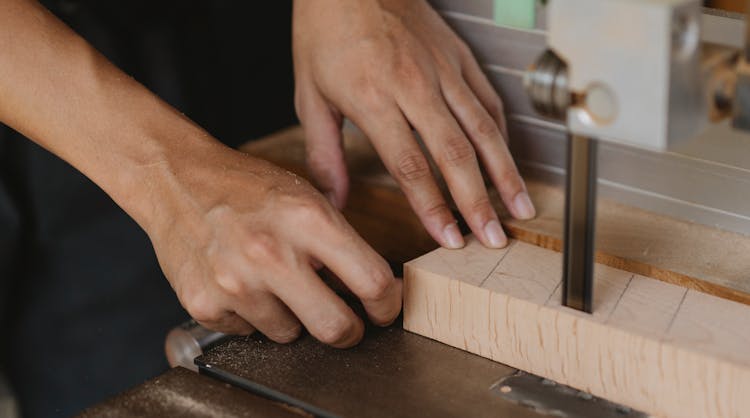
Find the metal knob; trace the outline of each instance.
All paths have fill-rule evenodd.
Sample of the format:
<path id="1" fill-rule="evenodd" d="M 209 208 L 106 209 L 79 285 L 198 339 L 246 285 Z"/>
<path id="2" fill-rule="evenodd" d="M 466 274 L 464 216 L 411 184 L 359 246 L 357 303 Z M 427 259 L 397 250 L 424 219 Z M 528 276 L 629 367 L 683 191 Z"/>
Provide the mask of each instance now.
<path id="1" fill-rule="evenodd" d="M 560 120 L 564 119 L 571 104 L 571 93 L 568 86 L 568 68 L 565 62 L 551 50 L 546 50 L 539 58 L 536 63 L 531 66 L 524 76 L 524 86 L 535 110 L 542 115 L 548 117 Z"/>
<path id="2" fill-rule="evenodd" d="M 224 340 L 229 337 L 227 334 L 211 331 L 205 328 L 192 319 L 172 329 L 167 335 L 165 342 L 165 353 L 168 361 L 171 367 L 176 367 L 180 366 L 197 372 L 198 368 L 194 363 L 194 359 L 203 354 L 204 350 Z"/>

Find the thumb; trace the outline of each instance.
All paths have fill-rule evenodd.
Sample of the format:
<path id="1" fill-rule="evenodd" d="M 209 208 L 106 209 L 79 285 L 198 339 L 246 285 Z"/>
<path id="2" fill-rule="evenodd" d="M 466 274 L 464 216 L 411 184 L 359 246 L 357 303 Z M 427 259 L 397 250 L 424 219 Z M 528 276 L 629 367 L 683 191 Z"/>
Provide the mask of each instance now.
<path id="1" fill-rule="evenodd" d="M 345 206 L 349 187 L 349 180 L 344 155 L 343 146 L 342 125 L 343 119 L 340 113 L 329 105 L 322 97 L 316 92 L 308 95 L 300 100 L 299 116 L 305 133 L 306 141 L 306 159 L 308 170 L 312 180 L 336 208 L 341 209 Z"/>

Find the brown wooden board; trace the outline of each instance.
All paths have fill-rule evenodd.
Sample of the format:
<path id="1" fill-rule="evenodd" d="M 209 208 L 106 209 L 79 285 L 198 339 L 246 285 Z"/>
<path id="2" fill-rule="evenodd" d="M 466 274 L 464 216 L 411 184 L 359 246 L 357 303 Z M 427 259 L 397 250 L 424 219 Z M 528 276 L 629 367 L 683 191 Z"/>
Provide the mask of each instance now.
<path id="1" fill-rule="evenodd" d="M 596 238 L 598 250 L 596 256 L 599 263 L 750 305 L 750 237 L 662 216 L 600 199 L 598 210 Z M 365 239 L 390 261 L 405 262 L 436 248 L 436 244 L 426 233 L 393 179 L 388 175 L 366 138 L 353 129 L 347 129 L 344 143 L 352 182 L 349 204 L 343 213 Z M 528 178 L 527 184 L 538 213 L 536 219 L 529 221 L 518 221 L 503 215 L 503 224 L 511 237 L 560 252 L 564 193 L 561 188 Z M 266 159 L 301 175 L 305 174 L 303 131 L 298 126 L 245 145 L 242 150 Z M 500 211 L 505 213 L 499 200 L 495 195 L 493 200 Z"/>

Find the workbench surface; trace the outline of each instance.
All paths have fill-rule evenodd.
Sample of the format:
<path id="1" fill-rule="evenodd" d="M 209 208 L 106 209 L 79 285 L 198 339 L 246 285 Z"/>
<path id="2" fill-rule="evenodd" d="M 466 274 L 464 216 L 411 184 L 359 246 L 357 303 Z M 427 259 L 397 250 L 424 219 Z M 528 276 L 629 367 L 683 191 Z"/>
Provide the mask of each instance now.
<path id="1" fill-rule="evenodd" d="M 260 336 L 238 338 L 213 349 L 196 360 L 202 371 L 230 383 L 297 405 L 322 417 L 405 418 L 422 416 L 437 418 L 460 417 L 497 417 L 536 418 L 541 416 L 529 409 L 504 399 L 490 389 L 500 380 L 515 373 L 515 369 L 405 331 L 399 322 L 388 328 L 369 327 L 363 341 L 353 349 L 341 350 L 326 346 L 307 335 L 288 345 L 275 344 Z"/>
<path id="2" fill-rule="evenodd" d="M 308 414 L 261 397 L 206 376 L 201 375 L 183 368 L 175 368 L 122 394 L 83 412 L 79 418 L 116 418 L 135 417 L 144 418 L 183 417 L 187 418 L 196 417 L 276 418 L 292 418 L 309 417 Z"/>

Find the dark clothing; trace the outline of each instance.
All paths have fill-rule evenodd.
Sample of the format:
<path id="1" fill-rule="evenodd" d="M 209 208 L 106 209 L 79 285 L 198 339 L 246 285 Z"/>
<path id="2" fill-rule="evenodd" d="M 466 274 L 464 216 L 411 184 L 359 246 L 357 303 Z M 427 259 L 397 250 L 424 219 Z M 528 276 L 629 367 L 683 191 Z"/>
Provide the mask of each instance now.
<path id="1" fill-rule="evenodd" d="M 0 310 L 5 332 L 1 342 L 3 365 L 20 400 L 25 417 L 67 416 L 166 370 L 163 343 L 167 330 L 187 318 L 162 274 L 147 236 L 106 194 L 76 170 L 13 131 L 0 125 Z M 232 147 L 294 123 L 290 37 L 291 29 L 291 1 L 154 1 L 51 0 L 44 3 L 120 67 Z"/>

